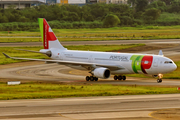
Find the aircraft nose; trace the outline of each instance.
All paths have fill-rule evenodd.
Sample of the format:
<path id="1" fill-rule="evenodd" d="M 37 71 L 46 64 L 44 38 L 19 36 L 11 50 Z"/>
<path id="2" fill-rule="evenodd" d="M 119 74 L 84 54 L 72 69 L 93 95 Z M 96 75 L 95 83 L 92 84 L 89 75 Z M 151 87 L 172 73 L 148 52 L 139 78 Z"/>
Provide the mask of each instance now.
<path id="1" fill-rule="evenodd" d="M 174 65 L 174 70 L 178 69 L 177 68 L 177 65 L 175 63 Z"/>
<path id="2" fill-rule="evenodd" d="M 176 64 L 172 64 L 174 65 L 170 65 L 172 66 L 170 67 L 172 71 L 176 70 L 177 69 L 177 65 Z"/>

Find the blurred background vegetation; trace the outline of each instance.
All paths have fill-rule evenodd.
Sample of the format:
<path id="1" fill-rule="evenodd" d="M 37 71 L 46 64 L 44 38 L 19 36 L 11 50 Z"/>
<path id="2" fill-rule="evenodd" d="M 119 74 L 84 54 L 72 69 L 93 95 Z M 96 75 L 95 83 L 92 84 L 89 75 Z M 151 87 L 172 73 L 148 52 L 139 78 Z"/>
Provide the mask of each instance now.
<path id="1" fill-rule="evenodd" d="M 71 5 L 61 5 L 63 6 L 55 5 L 42 5 L 29 8 L 22 9 L 20 10 L 14 9 L 14 6 L 11 6 L 7 9 L 0 9 L 0 31 L 15 31 L 13 30 L 23 31 L 28 30 L 35 31 L 39 28 L 37 18 L 44 18 L 48 21 L 52 28 L 60 29 L 64 29 L 93 28 L 102 28 L 111 27 L 118 26 L 116 27 L 127 26 L 136 27 L 140 26 L 149 25 L 161 26 L 180 25 L 180 0 L 151 0 L 154 2 L 149 3 L 148 0 L 128 0 L 129 4 L 87 4 L 83 6 Z M 113 21 L 116 21 L 116 24 L 113 24 Z"/>

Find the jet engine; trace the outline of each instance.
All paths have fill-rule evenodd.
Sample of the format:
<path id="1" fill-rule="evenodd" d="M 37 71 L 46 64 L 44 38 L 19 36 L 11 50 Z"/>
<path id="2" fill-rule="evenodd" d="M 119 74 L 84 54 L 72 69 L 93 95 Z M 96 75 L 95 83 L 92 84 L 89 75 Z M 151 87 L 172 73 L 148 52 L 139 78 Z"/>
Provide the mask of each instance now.
<path id="1" fill-rule="evenodd" d="M 95 77 L 106 79 L 110 77 L 110 70 L 106 68 L 96 68 L 93 72 L 94 76 L 97 76 Z"/>
<path id="2" fill-rule="evenodd" d="M 50 57 L 52 56 L 52 52 L 48 49 L 42 49 L 41 48 L 40 53 L 46 54 L 49 58 Z"/>

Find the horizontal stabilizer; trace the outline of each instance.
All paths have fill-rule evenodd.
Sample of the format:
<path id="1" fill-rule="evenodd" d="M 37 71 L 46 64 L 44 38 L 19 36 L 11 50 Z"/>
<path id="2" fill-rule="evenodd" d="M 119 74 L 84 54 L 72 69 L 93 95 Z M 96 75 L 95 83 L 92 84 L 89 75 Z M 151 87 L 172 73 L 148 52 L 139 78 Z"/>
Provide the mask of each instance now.
<path id="1" fill-rule="evenodd" d="M 11 57 L 4 53 L 2 54 L 7 58 L 11 58 Z"/>
<path id="2" fill-rule="evenodd" d="M 25 51 L 30 52 L 39 53 L 46 54 L 38 51 L 27 50 L 23 49 L 22 49 L 14 49 L 17 50 Z"/>
<path id="3" fill-rule="evenodd" d="M 27 51 L 28 52 L 39 53 L 47 55 L 49 57 L 51 57 L 52 54 L 50 50 L 46 49 L 47 50 L 43 49 L 39 51 L 35 51 L 22 49 L 17 49 L 15 50 Z"/>

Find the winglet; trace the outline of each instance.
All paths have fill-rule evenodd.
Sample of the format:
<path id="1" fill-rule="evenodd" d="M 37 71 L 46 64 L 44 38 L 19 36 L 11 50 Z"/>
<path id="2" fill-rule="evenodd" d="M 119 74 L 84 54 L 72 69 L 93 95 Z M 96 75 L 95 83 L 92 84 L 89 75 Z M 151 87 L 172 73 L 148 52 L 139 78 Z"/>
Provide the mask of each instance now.
<path id="1" fill-rule="evenodd" d="M 11 58 L 11 57 L 4 53 L 2 54 L 7 58 Z"/>
<path id="2" fill-rule="evenodd" d="M 160 50 L 158 55 L 164 56 L 163 55 L 163 54 L 162 50 Z"/>

